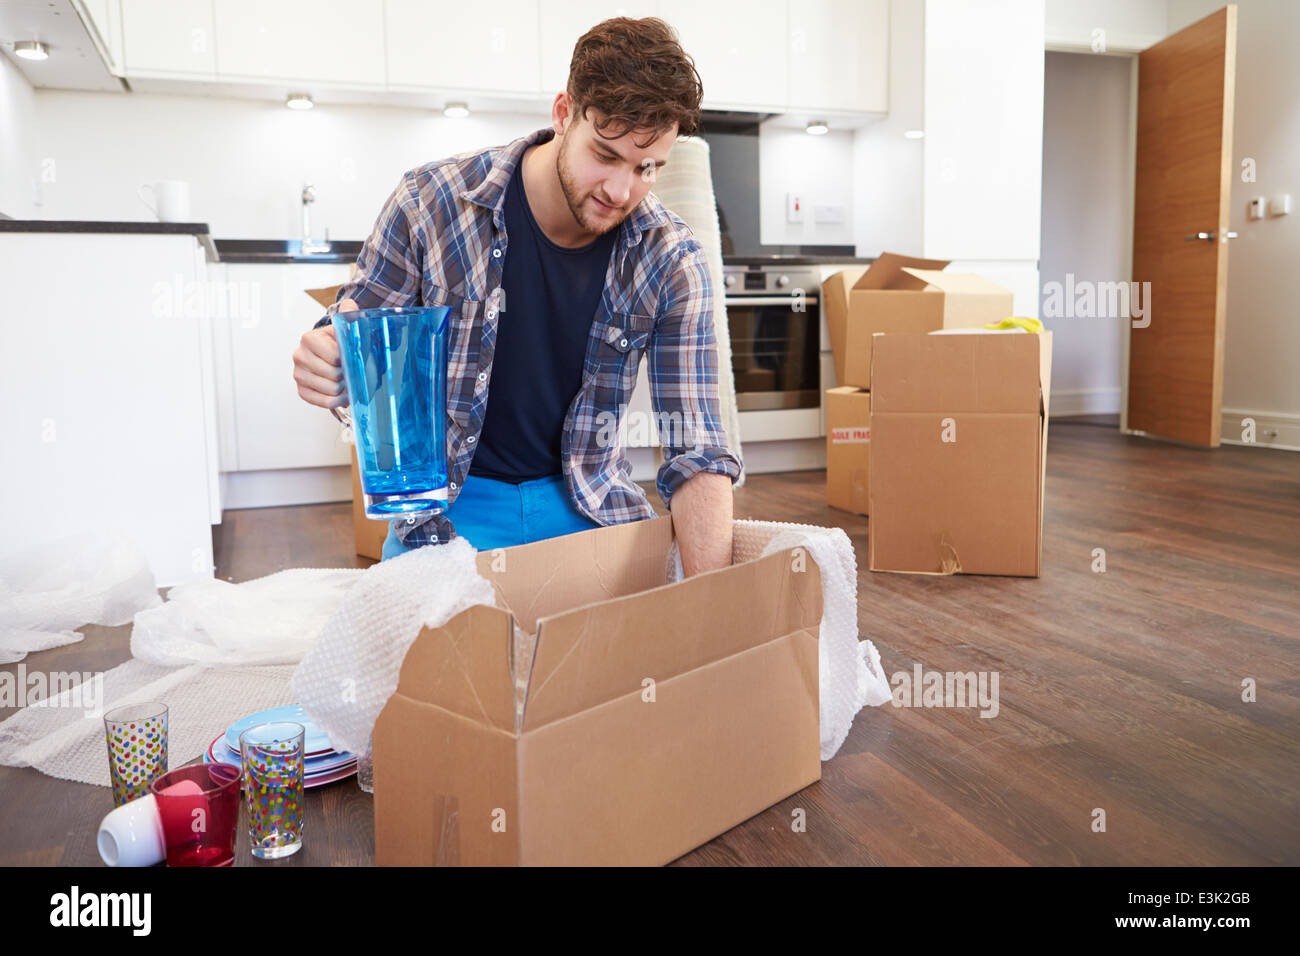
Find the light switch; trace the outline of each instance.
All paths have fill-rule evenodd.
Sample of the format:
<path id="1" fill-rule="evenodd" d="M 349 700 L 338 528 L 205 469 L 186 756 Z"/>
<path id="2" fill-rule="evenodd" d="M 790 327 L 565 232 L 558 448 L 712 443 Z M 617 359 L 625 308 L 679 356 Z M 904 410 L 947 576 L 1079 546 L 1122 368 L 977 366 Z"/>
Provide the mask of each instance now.
<path id="1" fill-rule="evenodd" d="M 1279 194 L 1269 198 L 1268 211 L 1271 216 L 1280 216 L 1290 214 L 1292 206 L 1291 194 Z"/>
<path id="2" fill-rule="evenodd" d="M 1265 206 L 1265 200 L 1262 196 L 1250 200 L 1248 204 L 1248 220 L 1259 220 L 1264 218 Z"/>
<path id="3" fill-rule="evenodd" d="M 799 223 L 803 222 L 803 204 L 802 195 L 792 192 L 787 195 L 787 222 L 792 223 Z"/>
<path id="4" fill-rule="evenodd" d="M 819 203 L 814 205 L 814 221 L 817 223 L 842 223 L 844 219 L 844 209 L 842 205 L 836 204 L 831 204 Z"/>

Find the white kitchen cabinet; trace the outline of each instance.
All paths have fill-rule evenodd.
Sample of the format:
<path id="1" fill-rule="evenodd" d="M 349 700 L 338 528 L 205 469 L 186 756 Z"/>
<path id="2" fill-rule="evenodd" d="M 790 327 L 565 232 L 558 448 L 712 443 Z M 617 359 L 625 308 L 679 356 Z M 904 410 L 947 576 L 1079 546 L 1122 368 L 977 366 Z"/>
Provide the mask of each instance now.
<path id="1" fill-rule="evenodd" d="M 381 89 L 384 82 L 384 14 L 382 0 L 215 0 L 215 26 L 217 41 L 217 71 L 221 80 L 251 80 L 270 79 L 311 83 L 316 82 L 363 89 Z"/>
<path id="2" fill-rule="evenodd" d="M 82 0 L 82 7 L 89 18 L 89 24 L 98 35 L 108 56 L 108 66 L 111 73 L 117 76 L 124 75 L 123 48 L 121 22 L 121 10 L 122 0 Z"/>
<path id="3" fill-rule="evenodd" d="M 213 79 L 216 72 L 213 11 L 213 0 L 122 0 L 123 52 L 126 76 L 163 77 L 174 76 L 193 79 Z"/>
<path id="4" fill-rule="evenodd" d="M 0 417 L 0 439 L 7 467 L 0 471 L 0 557 L 55 539 L 93 532 L 124 533 L 139 543 L 160 588 L 213 576 L 211 525 L 219 513 L 209 326 L 203 298 L 204 260 L 193 235 L 6 233 L 0 235 L 0 282 L 6 290 L 6 307 L 0 315 L 5 347 L 0 353 L 0 376 L 5 384 L 5 414 Z"/>
<path id="5" fill-rule="evenodd" d="M 592 27 L 606 19 L 621 16 L 636 18 L 656 16 L 660 13 L 658 0 L 562 0 L 539 0 L 540 26 L 541 92 L 553 94 L 563 91 L 566 87 L 573 51 L 578 39 Z"/>
<path id="6" fill-rule="evenodd" d="M 351 268 L 345 264 L 231 264 L 224 265 L 224 284 L 215 297 L 235 305 L 214 311 L 214 329 L 218 342 L 215 350 L 228 398 L 218 394 L 218 408 L 224 412 L 220 430 L 228 436 L 233 429 L 234 461 L 223 460 L 222 471 L 264 471 L 350 464 L 350 446 L 343 441 L 343 428 L 327 410 L 307 404 L 299 397 L 293 377 L 292 355 L 302 336 L 325 312 L 303 290 L 337 285 L 347 280 Z"/>
<path id="7" fill-rule="evenodd" d="M 386 26 L 387 83 L 390 89 L 409 90 L 483 91 L 536 94 L 540 91 L 538 24 L 538 0 L 501 0 L 485 5 L 454 3 L 431 4 L 425 0 L 383 0 Z"/>
<path id="8" fill-rule="evenodd" d="M 796 110 L 836 110 L 883 113 L 888 111 L 889 37 L 889 0 L 789 0 L 789 108 Z"/>
<path id="9" fill-rule="evenodd" d="M 787 37 L 787 0 L 716 0 L 706 3 L 695 0 L 659 0 L 659 15 L 677 30 L 682 45 L 695 61 L 703 83 L 705 108 L 758 107 L 782 109 L 788 97 L 789 44 Z"/>

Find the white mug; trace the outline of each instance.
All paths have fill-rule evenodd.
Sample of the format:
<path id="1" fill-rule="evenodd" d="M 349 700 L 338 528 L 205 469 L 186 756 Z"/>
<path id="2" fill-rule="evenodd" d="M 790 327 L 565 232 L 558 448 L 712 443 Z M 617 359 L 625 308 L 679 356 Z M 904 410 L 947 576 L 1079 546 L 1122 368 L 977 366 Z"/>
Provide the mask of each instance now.
<path id="1" fill-rule="evenodd" d="M 102 819 L 97 835 L 97 847 L 104 863 L 111 867 L 133 867 L 150 866 L 164 861 L 166 857 L 166 845 L 160 812 L 155 795 L 151 792 L 115 808 Z M 191 780 L 183 780 L 163 790 L 164 794 L 197 795 L 202 792 L 200 787 Z"/>
<path id="2" fill-rule="evenodd" d="M 97 847 L 105 864 L 111 867 L 151 866 L 165 860 L 166 850 L 160 814 L 154 793 L 149 793 L 111 811 L 101 822 L 97 836 Z"/>
<path id="3" fill-rule="evenodd" d="M 160 181 L 155 183 L 141 185 L 137 192 L 139 197 L 154 213 L 160 222 L 191 222 L 189 184 L 183 181 Z M 151 202 L 145 196 L 146 189 L 153 197 L 155 201 Z"/>

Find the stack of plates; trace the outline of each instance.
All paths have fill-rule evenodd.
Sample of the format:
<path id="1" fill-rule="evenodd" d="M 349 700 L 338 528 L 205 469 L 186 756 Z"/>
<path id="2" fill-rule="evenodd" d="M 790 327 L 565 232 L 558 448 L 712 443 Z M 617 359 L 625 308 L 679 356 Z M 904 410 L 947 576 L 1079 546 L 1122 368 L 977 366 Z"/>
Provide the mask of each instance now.
<path id="1" fill-rule="evenodd" d="M 311 788 L 342 780 L 355 775 L 357 759 L 354 754 L 335 750 L 326 735 L 315 726 L 300 706 L 291 705 L 261 712 L 242 718 L 213 740 L 204 757 L 205 764 L 217 762 L 241 765 L 240 734 L 260 724 L 288 720 L 304 726 L 304 748 L 306 752 L 304 779 L 304 788 Z"/>

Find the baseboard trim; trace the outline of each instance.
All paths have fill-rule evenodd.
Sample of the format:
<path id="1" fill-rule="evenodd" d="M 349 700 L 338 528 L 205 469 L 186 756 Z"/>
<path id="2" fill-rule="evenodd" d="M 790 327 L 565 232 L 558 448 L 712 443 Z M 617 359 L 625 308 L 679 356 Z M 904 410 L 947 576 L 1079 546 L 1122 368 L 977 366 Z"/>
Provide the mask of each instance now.
<path id="1" fill-rule="evenodd" d="M 1052 390 L 1050 398 L 1050 417 L 1054 418 L 1100 414 L 1116 414 L 1120 413 L 1121 389 L 1117 386 L 1110 388 L 1082 389 L 1072 390 Z"/>
<path id="2" fill-rule="evenodd" d="M 221 473 L 222 510 L 231 510 L 344 502 L 352 501 L 351 471 L 348 465 L 328 467 Z"/>
<path id="3" fill-rule="evenodd" d="M 1291 451 L 1300 451 L 1300 414 L 1254 411 L 1239 409 L 1223 409 L 1221 415 L 1221 443 L 1257 447 L 1265 447 Z M 1247 425 L 1242 422 L 1246 418 L 1253 419 L 1255 428 L 1254 442 L 1245 440 Z"/>

